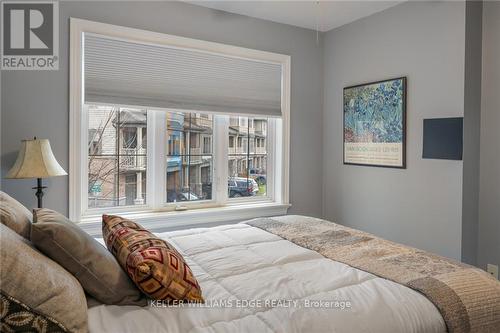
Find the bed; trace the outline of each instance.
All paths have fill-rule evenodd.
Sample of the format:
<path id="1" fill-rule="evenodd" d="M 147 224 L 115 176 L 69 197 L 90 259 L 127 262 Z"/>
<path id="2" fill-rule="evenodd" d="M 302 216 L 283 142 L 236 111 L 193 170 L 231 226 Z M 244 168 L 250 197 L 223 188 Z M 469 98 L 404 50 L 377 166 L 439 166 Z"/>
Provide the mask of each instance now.
<path id="1" fill-rule="evenodd" d="M 327 258 L 322 255 L 262 229 L 246 224 L 236 224 L 215 227 L 185 230 L 156 234 L 175 246 L 187 261 L 201 286 L 206 301 L 204 305 L 182 305 L 167 306 L 161 302 L 153 303 L 146 307 L 98 305 L 90 308 L 88 312 L 88 323 L 90 332 L 244 332 L 430 332 L 446 332 L 446 325 L 438 309 L 422 294 L 405 286 Z"/>

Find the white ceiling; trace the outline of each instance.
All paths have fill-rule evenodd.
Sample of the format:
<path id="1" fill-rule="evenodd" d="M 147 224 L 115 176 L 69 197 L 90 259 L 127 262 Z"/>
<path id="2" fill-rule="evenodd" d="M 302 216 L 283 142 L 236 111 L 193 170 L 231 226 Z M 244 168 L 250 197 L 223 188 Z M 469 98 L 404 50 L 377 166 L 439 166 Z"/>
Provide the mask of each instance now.
<path id="1" fill-rule="evenodd" d="M 269 1 L 220 1 L 204 0 L 202 1 L 186 1 L 193 4 L 229 12 L 272 21 L 322 31 L 327 31 L 383 10 L 403 2 L 404 1 L 380 1 L 376 0 L 352 1 L 289 1 L 285 0 Z"/>

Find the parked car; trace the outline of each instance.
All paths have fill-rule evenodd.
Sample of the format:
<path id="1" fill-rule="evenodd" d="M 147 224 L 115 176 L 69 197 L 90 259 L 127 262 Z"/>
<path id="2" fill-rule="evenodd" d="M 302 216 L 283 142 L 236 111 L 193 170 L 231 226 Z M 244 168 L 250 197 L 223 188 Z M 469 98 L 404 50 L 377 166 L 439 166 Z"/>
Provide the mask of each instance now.
<path id="1" fill-rule="evenodd" d="M 228 185 L 229 197 L 233 198 L 238 197 L 251 196 L 255 196 L 259 190 L 257 182 L 255 180 L 248 178 L 250 179 L 239 177 L 233 177 L 228 179 Z"/>
<path id="2" fill-rule="evenodd" d="M 197 195 L 192 192 L 177 192 L 173 190 L 168 190 L 167 193 L 167 202 L 174 202 L 191 201 L 200 200 L 200 199 Z"/>

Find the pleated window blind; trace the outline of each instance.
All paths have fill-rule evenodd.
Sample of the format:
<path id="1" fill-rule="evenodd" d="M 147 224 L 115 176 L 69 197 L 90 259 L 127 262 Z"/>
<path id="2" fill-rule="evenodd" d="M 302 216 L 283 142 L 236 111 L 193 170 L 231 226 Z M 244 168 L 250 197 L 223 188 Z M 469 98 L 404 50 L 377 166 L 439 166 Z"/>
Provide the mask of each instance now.
<path id="1" fill-rule="evenodd" d="M 146 107 L 182 109 L 187 111 L 277 117 L 281 117 L 281 89 L 282 71 L 281 64 L 264 62 L 232 57 L 190 49 L 183 49 L 161 45 L 144 44 L 85 33 L 84 38 L 84 71 L 85 103 L 107 103 Z"/>

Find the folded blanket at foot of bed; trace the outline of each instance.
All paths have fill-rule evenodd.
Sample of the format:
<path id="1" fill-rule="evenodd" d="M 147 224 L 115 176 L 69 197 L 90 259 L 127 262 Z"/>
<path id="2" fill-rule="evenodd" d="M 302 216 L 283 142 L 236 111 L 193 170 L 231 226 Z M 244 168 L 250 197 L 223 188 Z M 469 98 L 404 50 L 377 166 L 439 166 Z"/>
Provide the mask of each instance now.
<path id="1" fill-rule="evenodd" d="M 446 258 L 407 246 L 384 240 L 373 235 L 323 220 L 310 217 L 289 215 L 280 217 L 254 219 L 243 223 L 265 230 L 305 248 L 315 251 L 328 258 L 368 272 L 418 291 L 428 298 L 439 310 L 447 326 L 448 332 L 500 332 L 500 283 L 488 274 L 480 269 Z"/>

